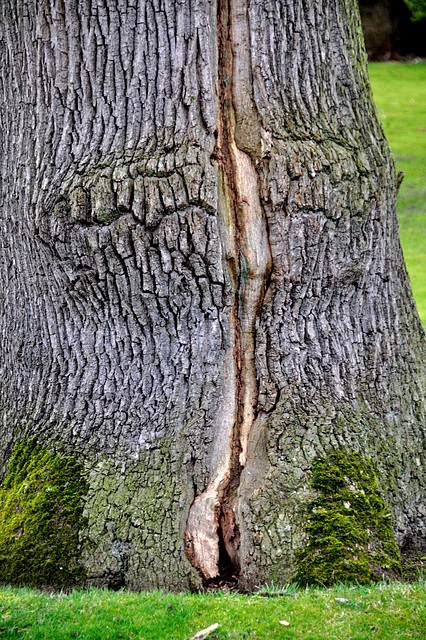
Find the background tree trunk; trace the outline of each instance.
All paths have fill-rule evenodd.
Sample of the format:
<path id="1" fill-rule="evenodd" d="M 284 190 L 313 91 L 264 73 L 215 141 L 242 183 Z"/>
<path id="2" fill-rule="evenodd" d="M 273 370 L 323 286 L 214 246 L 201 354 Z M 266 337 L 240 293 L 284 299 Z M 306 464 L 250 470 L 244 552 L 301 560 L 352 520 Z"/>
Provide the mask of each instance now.
<path id="1" fill-rule="evenodd" d="M 424 57 L 426 53 L 426 45 L 424 36 L 425 26 L 425 20 L 418 22 L 413 22 L 411 12 L 403 0 L 358 0 L 366 51 L 370 60 L 379 60 L 400 59 L 404 56 L 413 56 Z"/>
<path id="2" fill-rule="evenodd" d="M 420 371 L 424 361 L 424 333 L 414 304 L 398 238 L 395 165 L 372 104 L 357 9 L 351 0 L 308 3 L 298 0 L 47 0 L 3 0 L 0 4 L 1 387 L 2 453 L 4 473 L 15 441 L 33 438 L 50 450 L 83 461 L 88 487 L 85 503 L 86 527 L 79 532 L 88 583 L 135 588 L 196 588 L 232 563 L 246 589 L 266 580 L 287 581 L 295 572 L 295 552 L 307 542 L 304 507 L 315 493 L 310 486 L 313 461 L 343 450 L 369 457 L 393 521 L 398 547 L 420 548 L 425 534 L 424 428 Z"/>

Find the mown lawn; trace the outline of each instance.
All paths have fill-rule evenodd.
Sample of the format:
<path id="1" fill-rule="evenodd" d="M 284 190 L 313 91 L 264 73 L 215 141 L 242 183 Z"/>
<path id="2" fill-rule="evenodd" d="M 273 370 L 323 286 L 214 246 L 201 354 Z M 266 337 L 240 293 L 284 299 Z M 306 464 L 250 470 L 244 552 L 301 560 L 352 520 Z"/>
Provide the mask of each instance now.
<path id="1" fill-rule="evenodd" d="M 331 639 L 365 640 L 370 638 L 388 640 L 415 638 L 423 640 L 426 636 L 426 583 L 421 580 L 415 583 L 381 583 L 371 587 L 351 586 L 338 586 L 333 589 L 296 590 L 293 586 L 286 592 L 270 597 L 229 593 L 203 594 L 134 593 L 93 590 L 51 595 L 27 589 L 3 588 L 0 592 L 0 638 L 25 638 L 37 640 L 62 640 L 76 638 L 88 640 L 132 639 L 145 640 L 189 640 L 199 631 L 215 623 L 220 626 L 208 636 L 210 640 L 241 639 L 299 639 L 308 640 Z"/>
<path id="2" fill-rule="evenodd" d="M 377 63 L 368 65 L 375 100 L 384 130 L 396 159 L 397 171 L 403 170 L 406 175 L 400 190 L 398 200 L 398 213 L 400 225 L 400 237 L 409 274 L 420 317 L 426 327 L 426 61 L 414 63 Z"/>

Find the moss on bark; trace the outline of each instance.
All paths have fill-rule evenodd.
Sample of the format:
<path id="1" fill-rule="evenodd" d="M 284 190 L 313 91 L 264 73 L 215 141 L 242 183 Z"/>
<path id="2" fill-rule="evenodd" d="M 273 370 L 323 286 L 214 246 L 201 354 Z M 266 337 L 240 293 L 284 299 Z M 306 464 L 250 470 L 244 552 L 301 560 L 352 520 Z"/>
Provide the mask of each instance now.
<path id="1" fill-rule="evenodd" d="M 312 466 L 313 475 L 312 487 L 317 493 L 316 497 L 306 505 L 308 520 L 306 530 L 309 537 L 308 544 L 296 552 L 297 571 L 293 579 L 302 586 L 309 584 L 321 584 L 328 585 L 338 582 L 356 581 L 364 585 L 390 575 L 399 575 L 401 571 L 400 559 L 391 524 L 391 515 L 386 507 L 378 485 L 372 464 L 356 452 L 348 453 L 339 452 L 330 455 L 327 459 L 316 459 Z"/>
<path id="2" fill-rule="evenodd" d="M 59 456 L 39 446 L 35 440 L 20 441 L 15 445 L 4 482 L 0 488 L 0 582 L 22 585 L 68 587 L 84 581 L 85 571 L 79 562 L 80 547 L 78 533 L 84 523 L 82 497 L 87 493 L 87 484 L 81 474 L 82 466 L 72 458 Z"/>

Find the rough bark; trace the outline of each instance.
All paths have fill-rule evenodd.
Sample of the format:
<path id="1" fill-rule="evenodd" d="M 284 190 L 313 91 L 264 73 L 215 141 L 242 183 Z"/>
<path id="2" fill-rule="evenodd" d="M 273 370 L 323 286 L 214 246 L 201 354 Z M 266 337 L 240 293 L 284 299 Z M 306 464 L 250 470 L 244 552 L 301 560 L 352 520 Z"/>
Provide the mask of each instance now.
<path id="1" fill-rule="evenodd" d="M 370 458 L 386 503 L 391 511 L 399 547 L 421 547 L 425 532 L 424 426 L 421 371 L 424 361 L 424 333 L 416 311 L 398 239 L 395 166 L 372 102 L 357 10 L 352 0 L 332 0 L 310 3 L 299 0 L 48 0 L 3 0 L 0 4 L 0 59 L 1 363 L 2 460 L 5 473 L 14 442 L 32 438 L 51 451 L 83 461 L 89 487 L 85 503 L 86 528 L 79 533 L 88 583 L 135 588 L 192 588 L 219 575 L 223 546 L 245 589 L 266 580 L 286 581 L 294 574 L 295 552 L 306 543 L 303 507 L 311 497 L 312 461 L 338 451 L 357 451 Z"/>

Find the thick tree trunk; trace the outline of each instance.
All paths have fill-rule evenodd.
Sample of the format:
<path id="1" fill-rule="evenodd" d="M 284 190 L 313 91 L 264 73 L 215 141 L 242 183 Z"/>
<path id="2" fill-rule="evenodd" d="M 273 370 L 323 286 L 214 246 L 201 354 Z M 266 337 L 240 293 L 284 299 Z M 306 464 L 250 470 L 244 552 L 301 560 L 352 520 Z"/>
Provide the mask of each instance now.
<path id="1" fill-rule="evenodd" d="M 311 481 L 314 462 L 357 452 L 370 459 L 401 548 L 420 548 L 425 534 L 425 446 L 421 378 L 424 355 L 424 333 L 415 308 L 398 239 L 395 167 L 372 103 L 357 9 L 352 0 L 190 0 L 2 0 L 0 7 L 1 388 L 2 446 L 4 474 L 15 442 L 35 438 L 41 447 L 82 461 L 88 486 L 79 541 L 88 583 L 183 589 L 217 577 L 224 563 L 233 564 L 245 589 L 266 580 L 287 581 L 295 572 L 295 553 L 308 543 L 305 507 L 316 494 Z"/>

